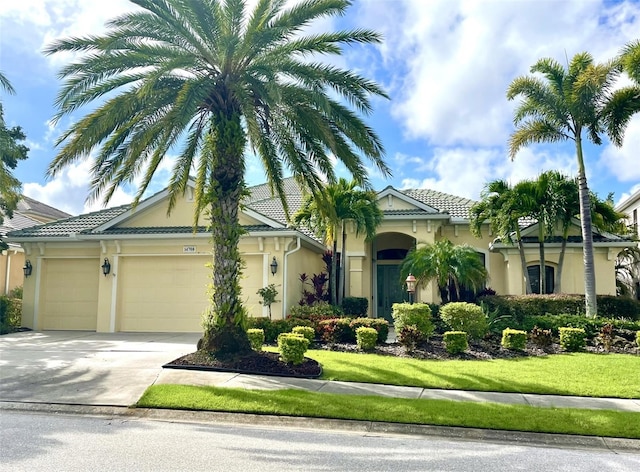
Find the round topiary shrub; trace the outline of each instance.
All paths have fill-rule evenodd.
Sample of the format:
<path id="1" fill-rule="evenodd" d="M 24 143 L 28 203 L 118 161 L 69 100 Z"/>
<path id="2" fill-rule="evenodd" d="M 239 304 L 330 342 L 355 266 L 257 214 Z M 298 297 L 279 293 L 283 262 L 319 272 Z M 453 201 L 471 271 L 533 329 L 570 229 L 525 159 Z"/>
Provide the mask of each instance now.
<path id="1" fill-rule="evenodd" d="M 394 324 L 395 330 L 399 337 L 400 342 L 400 336 L 404 327 L 413 326 L 419 331 L 426 340 L 433 334 L 435 328 L 432 319 L 430 306 L 423 303 L 408 304 L 410 303 L 397 303 L 392 305 L 392 316 L 394 320 Z"/>
<path id="2" fill-rule="evenodd" d="M 453 331 L 463 331 L 467 333 L 469 337 L 476 339 L 482 338 L 487 333 L 489 328 L 487 318 L 481 307 L 472 303 L 462 302 L 453 302 L 445 305 L 440 308 L 440 317 Z"/>
<path id="3" fill-rule="evenodd" d="M 292 328 L 292 333 L 296 334 L 300 334 L 310 342 L 310 343 L 314 341 L 315 336 L 315 332 L 314 328 L 306 326 L 296 326 Z"/>
<path id="4" fill-rule="evenodd" d="M 636 334 L 636 344 L 640 349 L 640 331 L 637 331 Z"/>
<path id="5" fill-rule="evenodd" d="M 586 344 L 585 338 L 586 334 L 585 330 L 581 328 L 564 327 L 560 327 L 559 330 L 560 343 L 561 347 L 567 351 L 572 352 L 578 351 L 584 348 Z"/>
<path id="6" fill-rule="evenodd" d="M 501 344 L 503 348 L 511 350 L 524 350 L 526 346 L 527 335 L 526 331 L 512 329 L 508 328 L 503 330 L 502 335 Z"/>
<path id="7" fill-rule="evenodd" d="M 278 347 L 282 361 L 295 365 L 298 365 L 302 363 L 304 359 L 304 354 L 308 348 L 310 343 L 308 339 L 301 335 L 292 333 L 283 333 L 278 336 Z"/>
<path id="8" fill-rule="evenodd" d="M 468 346 L 467 333 L 462 331 L 448 331 L 443 334 L 443 339 L 445 344 L 445 348 L 449 354 L 458 354 L 463 352 L 467 350 Z"/>
<path id="9" fill-rule="evenodd" d="M 356 329 L 356 341 L 358 348 L 364 351 L 368 351 L 373 350 L 376 344 L 378 337 L 378 332 L 374 328 L 364 327 L 360 327 Z"/>
<path id="10" fill-rule="evenodd" d="M 261 351 L 265 340 L 265 334 L 263 329 L 252 328 L 247 330 L 247 335 L 249 339 L 252 349 L 256 351 Z"/>

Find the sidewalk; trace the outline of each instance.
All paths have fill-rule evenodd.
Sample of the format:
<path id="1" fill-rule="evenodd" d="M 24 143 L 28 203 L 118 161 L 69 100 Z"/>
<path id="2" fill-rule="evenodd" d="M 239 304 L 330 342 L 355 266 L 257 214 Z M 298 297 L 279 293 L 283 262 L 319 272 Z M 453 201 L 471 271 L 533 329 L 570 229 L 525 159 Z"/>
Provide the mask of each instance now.
<path id="1" fill-rule="evenodd" d="M 528 394 L 453 390 L 433 389 L 364 383 L 252 375 L 232 373 L 175 369 L 163 369 L 154 384 L 181 384 L 262 390 L 299 389 L 325 393 L 360 395 L 369 395 L 413 399 L 431 399 L 528 405 L 536 407 L 544 407 L 616 410 L 630 412 L 640 412 L 640 399 L 596 398 L 572 396 Z"/>

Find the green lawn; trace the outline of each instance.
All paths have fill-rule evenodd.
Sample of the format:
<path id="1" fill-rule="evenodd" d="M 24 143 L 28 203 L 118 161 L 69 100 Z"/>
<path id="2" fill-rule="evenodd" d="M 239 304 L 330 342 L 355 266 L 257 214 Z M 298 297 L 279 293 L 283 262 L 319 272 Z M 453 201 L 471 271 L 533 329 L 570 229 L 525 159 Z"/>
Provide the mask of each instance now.
<path id="1" fill-rule="evenodd" d="M 578 353 L 512 359 L 486 360 L 421 360 L 369 354 L 347 353 L 319 350 L 309 350 L 305 355 L 320 362 L 324 368 L 323 379 L 351 381 L 434 388 L 585 396 L 600 397 L 640 398 L 640 356 L 617 354 L 600 354 Z"/>
<path id="2" fill-rule="evenodd" d="M 603 410 L 536 408 L 528 406 L 434 400 L 425 400 L 328 394 L 294 390 L 261 391 L 180 385 L 155 385 L 148 388 L 138 403 L 137 407 L 201 410 L 346 419 L 403 423 L 470 427 L 507 430 L 633 438 L 640 438 L 640 413 L 619 412 Z"/>

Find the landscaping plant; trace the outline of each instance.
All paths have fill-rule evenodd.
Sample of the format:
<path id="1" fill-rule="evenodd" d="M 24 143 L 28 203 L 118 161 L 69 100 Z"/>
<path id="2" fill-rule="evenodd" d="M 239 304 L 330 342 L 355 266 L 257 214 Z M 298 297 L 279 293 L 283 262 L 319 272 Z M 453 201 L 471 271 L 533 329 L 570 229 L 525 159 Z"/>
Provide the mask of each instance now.
<path id="1" fill-rule="evenodd" d="M 378 332 L 373 328 L 364 327 L 360 327 L 356 329 L 356 343 L 359 349 L 364 351 L 368 351 L 373 350 L 376 344 L 378 337 Z"/>
<path id="2" fill-rule="evenodd" d="M 306 326 L 296 326 L 292 328 L 292 333 L 297 334 L 299 334 L 306 338 L 310 343 L 314 341 L 315 336 L 315 332 L 314 328 Z"/>
<path id="3" fill-rule="evenodd" d="M 552 344 L 552 334 L 551 330 L 547 329 L 542 329 L 537 326 L 533 326 L 535 327 L 530 331 L 529 336 L 530 340 L 539 348 L 543 350 L 549 348 Z"/>
<path id="4" fill-rule="evenodd" d="M 434 333 L 434 326 L 429 305 L 422 303 L 408 304 L 410 303 L 396 303 L 392 305 L 392 316 L 394 320 L 394 325 L 396 333 L 400 334 L 405 326 L 414 326 L 426 340 Z"/>
<path id="5" fill-rule="evenodd" d="M 506 328 L 508 329 L 503 330 L 501 344 L 505 349 L 514 350 L 524 350 L 526 346 L 527 333 L 525 331 Z"/>
<path id="6" fill-rule="evenodd" d="M 447 352 L 450 354 L 458 354 L 463 352 L 467 350 L 468 346 L 467 333 L 462 331 L 449 331 L 444 333 L 443 338 Z"/>
<path id="7" fill-rule="evenodd" d="M 404 325 L 397 334 L 397 339 L 400 344 L 405 347 L 406 351 L 410 353 L 414 352 L 415 348 L 419 345 L 427 341 L 427 338 L 421 330 L 415 325 Z"/>
<path id="8" fill-rule="evenodd" d="M 247 333 L 252 349 L 256 351 L 261 351 L 265 340 L 265 334 L 263 329 L 251 328 L 247 330 Z"/>
<path id="9" fill-rule="evenodd" d="M 263 300 L 259 302 L 268 308 L 268 314 L 270 320 L 272 317 L 271 304 L 277 302 L 276 298 L 278 294 L 277 290 L 274 284 L 269 284 L 268 286 L 261 288 L 256 292 Z"/>
<path id="10" fill-rule="evenodd" d="M 565 351 L 573 352 L 578 351 L 584 348 L 586 343 L 585 338 L 586 334 L 584 329 L 580 328 L 565 327 L 561 327 L 559 330 L 560 340 L 560 344 Z"/>
<path id="11" fill-rule="evenodd" d="M 308 349 L 310 342 L 303 336 L 292 333 L 283 333 L 278 336 L 278 348 L 281 358 L 284 362 L 293 364 L 294 365 L 298 365 L 302 363 L 304 359 L 304 354 Z"/>
<path id="12" fill-rule="evenodd" d="M 463 331 L 467 333 L 470 338 L 477 339 L 482 338 L 488 331 L 488 323 L 486 315 L 480 306 L 471 303 L 463 302 L 453 302 L 441 307 L 440 312 L 440 316 L 443 321 L 455 331 Z"/>

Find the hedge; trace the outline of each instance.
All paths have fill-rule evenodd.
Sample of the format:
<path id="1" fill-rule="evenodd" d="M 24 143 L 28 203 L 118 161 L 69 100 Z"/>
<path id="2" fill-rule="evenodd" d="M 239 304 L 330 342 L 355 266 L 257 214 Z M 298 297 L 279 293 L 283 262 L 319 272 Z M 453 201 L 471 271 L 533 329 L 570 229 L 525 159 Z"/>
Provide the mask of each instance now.
<path id="1" fill-rule="evenodd" d="M 521 320 L 527 317 L 547 314 L 556 315 L 562 314 L 585 315 L 585 302 L 584 295 L 555 294 L 547 295 L 537 295 L 506 296 L 484 296 L 480 300 L 490 312 L 497 310 L 498 315 L 511 315 L 517 320 Z M 598 316 L 603 318 L 640 320 L 640 302 L 629 298 L 606 295 L 597 295 Z"/>
<path id="2" fill-rule="evenodd" d="M 0 334 L 5 334 L 13 332 L 20 328 L 21 324 L 22 300 L 18 298 L 10 298 L 6 296 L 0 296 Z"/>

